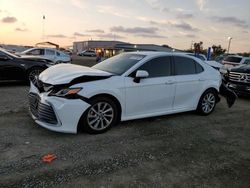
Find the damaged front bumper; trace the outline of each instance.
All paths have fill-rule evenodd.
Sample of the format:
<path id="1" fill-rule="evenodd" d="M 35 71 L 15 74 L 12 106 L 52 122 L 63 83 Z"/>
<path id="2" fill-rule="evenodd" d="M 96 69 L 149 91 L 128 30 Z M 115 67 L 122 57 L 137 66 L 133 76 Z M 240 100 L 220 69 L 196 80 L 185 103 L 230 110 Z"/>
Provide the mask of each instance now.
<path id="1" fill-rule="evenodd" d="M 231 108 L 234 104 L 237 98 L 237 96 L 235 92 L 231 89 L 229 88 L 227 80 L 224 76 L 222 79 L 222 83 L 220 87 L 220 94 L 225 97 L 229 108 Z"/>
<path id="2" fill-rule="evenodd" d="M 48 96 L 48 92 L 40 93 L 38 89 L 31 83 L 29 94 L 29 98 L 30 112 L 32 117 L 36 123 L 45 128 L 54 131 L 58 132 L 71 133 L 77 133 L 77 129 L 78 123 L 82 115 L 90 106 L 88 103 L 80 99 L 67 99 L 59 97 L 52 96 Z"/>

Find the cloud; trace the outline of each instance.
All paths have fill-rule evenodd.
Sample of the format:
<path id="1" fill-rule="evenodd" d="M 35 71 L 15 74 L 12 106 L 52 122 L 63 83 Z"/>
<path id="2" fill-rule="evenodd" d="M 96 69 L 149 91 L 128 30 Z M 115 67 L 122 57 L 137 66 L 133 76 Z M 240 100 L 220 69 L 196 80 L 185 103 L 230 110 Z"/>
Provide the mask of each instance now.
<path id="1" fill-rule="evenodd" d="M 187 13 L 179 12 L 176 17 L 176 18 L 181 19 L 189 19 L 194 17 L 194 15 L 190 13 Z"/>
<path id="2" fill-rule="evenodd" d="M 150 7 L 154 7 L 158 5 L 159 5 L 159 0 L 145 0 L 145 1 Z"/>
<path id="3" fill-rule="evenodd" d="M 186 34 L 185 36 L 189 38 L 196 38 L 196 35 L 192 34 Z"/>
<path id="4" fill-rule="evenodd" d="M 70 0 L 71 5 L 73 5 L 75 7 L 83 10 L 85 7 L 85 2 L 82 0 Z"/>
<path id="5" fill-rule="evenodd" d="M 13 23 L 17 22 L 17 18 L 13 17 L 11 17 L 7 16 L 7 17 L 2 18 L 2 22 L 5 23 Z"/>
<path id="6" fill-rule="evenodd" d="M 106 38 L 115 40 L 118 39 L 122 39 L 126 38 L 120 35 L 115 34 L 115 35 L 111 33 L 107 33 L 105 34 L 98 34 L 97 37 L 102 38 Z"/>
<path id="7" fill-rule="evenodd" d="M 28 29 L 26 28 L 19 28 L 19 27 L 15 29 L 15 31 L 24 32 L 28 31 Z"/>
<path id="8" fill-rule="evenodd" d="M 72 35 L 80 37 L 87 37 L 91 35 L 85 34 L 80 33 L 76 32 Z"/>
<path id="9" fill-rule="evenodd" d="M 214 16 L 210 18 L 212 19 L 212 20 L 218 23 L 222 23 L 231 24 L 238 27 L 243 28 L 248 28 L 249 26 L 246 21 L 238 19 L 239 18 L 233 17 L 226 17 Z"/>
<path id="10" fill-rule="evenodd" d="M 86 30 L 86 32 L 97 33 L 105 33 L 104 30 L 98 29 L 93 29 L 91 30 Z"/>
<path id="11" fill-rule="evenodd" d="M 196 2 L 198 6 L 201 11 L 204 10 L 205 5 L 207 4 L 207 0 L 196 0 Z"/>
<path id="12" fill-rule="evenodd" d="M 157 21 L 151 20 L 149 23 L 153 25 L 157 25 L 159 27 L 173 27 L 187 31 L 199 31 L 199 29 L 194 27 L 191 25 L 187 23 L 182 21 L 183 22 L 167 21 L 163 21 L 159 22 Z"/>
<path id="13" fill-rule="evenodd" d="M 181 32 L 181 31 L 177 33 L 181 34 L 179 35 L 174 36 L 177 37 L 177 38 L 181 36 L 190 38 L 194 38 L 198 37 L 194 34 L 187 33 L 185 32 Z"/>
<path id="14" fill-rule="evenodd" d="M 156 34 L 139 34 L 135 36 L 137 36 L 147 38 L 163 38 L 161 39 L 166 38 L 168 37 L 166 36 Z"/>
<path id="15" fill-rule="evenodd" d="M 47 37 L 54 38 L 68 38 L 68 37 L 62 34 L 53 34 L 51 35 L 47 35 Z"/>
<path id="16" fill-rule="evenodd" d="M 113 6 L 109 5 L 101 5 L 99 6 L 98 7 L 98 11 L 99 13 L 110 14 L 114 16 L 116 16 L 124 18 L 129 18 L 131 17 L 131 13 L 130 15 L 127 11 L 126 13 L 123 9 L 121 9 L 118 7 Z"/>
<path id="17" fill-rule="evenodd" d="M 171 25 L 177 28 L 184 29 L 182 30 L 189 31 L 199 31 L 199 29 L 193 27 L 189 24 L 184 22 L 180 23 L 172 23 Z"/>
<path id="18" fill-rule="evenodd" d="M 113 32 L 127 33 L 134 34 L 155 34 L 156 32 L 157 30 L 158 32 L 158 28 L 154 27 L 140 27 L 126 28 L 122 26 L 114 26 L 116 27 L 112 27 L 111 30 Z"/>

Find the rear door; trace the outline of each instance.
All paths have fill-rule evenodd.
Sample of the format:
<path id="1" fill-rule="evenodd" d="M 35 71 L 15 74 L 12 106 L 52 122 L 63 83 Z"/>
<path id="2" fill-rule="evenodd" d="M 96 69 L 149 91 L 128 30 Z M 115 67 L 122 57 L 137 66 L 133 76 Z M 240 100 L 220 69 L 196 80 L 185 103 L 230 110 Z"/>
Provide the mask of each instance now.
<path id="1" fill-rule="evenodd" d="M 203 69 L 203 67 L 194 60 L 191 58 L 186 57 L 182 56 L 173 56 L 174 66 L 174 70 L 176 86 L 176 91 L 174 103 L 174 109 L 176 110 L 180 110 L 184 109 L 191 110 L 196 107 L 197 103 L 198 102 L 201 95 L 202 87 L 205 81 L 205 80 L 202 75 Z"/>
<path id="2" fill-rule="evenodd" d="M 45 52 L 45 57 L 53 61 L 54 62 L 58 61 L 57 60 L 56 54 L 55 50 L 51 49 L 46 49 Z"/>

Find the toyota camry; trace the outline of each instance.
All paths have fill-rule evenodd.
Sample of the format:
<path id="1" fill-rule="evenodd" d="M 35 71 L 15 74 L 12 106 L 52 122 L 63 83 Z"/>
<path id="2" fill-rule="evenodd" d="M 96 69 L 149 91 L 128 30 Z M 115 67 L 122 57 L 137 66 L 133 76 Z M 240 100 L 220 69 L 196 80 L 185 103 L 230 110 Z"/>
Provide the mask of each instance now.
<path id="1" fill-rule="evenodd" d="M 62 64 L 51 67 L 40 74 L 36 84 L 31 83 L 29 95 L 30 111 L 35 122 L 41 126 L 53 131 L 69 133 L 77 133 L 78 130 L 84 130 L 90 133 L 96 134 L 105 132 L 120 121 L 124 121 L 183 112 L 195 110 L 202 115 L 208 115 L 213 112 L 219 99 L 218 95 L 221 82 L 221 77 L 219 72 L 197 58 L 184 54 L 161 52 L 132 52 L 128 53 L 124 53 L 108 59 L 90 68 L 82 66 L 67 64 Z"/>

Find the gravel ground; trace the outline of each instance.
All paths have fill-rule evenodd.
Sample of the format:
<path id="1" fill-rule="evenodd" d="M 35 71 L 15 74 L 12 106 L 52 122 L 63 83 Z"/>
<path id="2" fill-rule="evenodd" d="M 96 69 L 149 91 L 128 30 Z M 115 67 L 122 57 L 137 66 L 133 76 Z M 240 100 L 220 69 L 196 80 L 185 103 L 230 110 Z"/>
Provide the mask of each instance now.
<path id="1" fill-rule="evenodd" d="M 8 84 L 0 87 L 1 94 L 0 107 L 0 187 L 177 187 L 250 187 L 250 125 L 249 121 L 250 99 L 246 98 L 239 98 L 232 109 L 228 109 L 224 99 L 219 103 L 214 113 L 207 117 L 199 116 L 192 112 L 126 122 L 120 124 L 104 134 L 98 135 L 91 135 L 83 133 L 75 135 L 54 133 L 37 126 L 30 117 L 28 112 L 27 99 L 28 86 L 20 84 Z M 53 153 L 57 156 L 56 160 L 49 164 L 42 163 L 41 157 L 49 153 Z"/>

